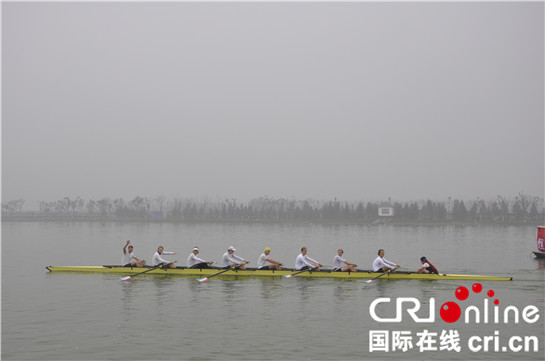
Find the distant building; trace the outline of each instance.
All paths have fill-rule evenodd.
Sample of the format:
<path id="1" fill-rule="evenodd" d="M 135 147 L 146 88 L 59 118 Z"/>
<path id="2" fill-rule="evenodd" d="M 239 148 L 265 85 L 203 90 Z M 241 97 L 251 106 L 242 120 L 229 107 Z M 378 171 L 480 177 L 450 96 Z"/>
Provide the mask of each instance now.
<path id="1" fill-rule="evenodd" d="M 378 209 L 378 216 L 381 217 L 393 217 L 394 215 L 394 209 L 392 205 L 388 204 L 382 204 Z"/>

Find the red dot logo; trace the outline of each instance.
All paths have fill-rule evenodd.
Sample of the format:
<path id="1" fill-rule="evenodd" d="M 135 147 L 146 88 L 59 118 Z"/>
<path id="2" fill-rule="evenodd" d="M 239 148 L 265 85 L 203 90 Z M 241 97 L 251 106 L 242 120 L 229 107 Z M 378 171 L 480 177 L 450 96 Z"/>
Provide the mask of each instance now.
<path id="1" fill-rule="evenodd" d="M 497 305 L 499 304 L 499 300 L 497 298 L 495 301 L 494 299 L 494 304 Z"/>
<path id="2" fill-rule="evenodd" d="M 453 323 L 457 321 L 460 317 L 461 315 L 461 311 L 460 307 L 457 303 L 453 302 L 446 302 L 441 306 L 440 311 L 440 315 L 443 320 L 448 323 Z"/>
<path id="3" fill-rule="evenodd" d="M 472 288 L 473 292 L 478 293 L 480 293 L 482 290 L 482 285 L 480 283 L 476 283 L 474 284 L 473 284 Z"/>
<path id="4" fill-rule="evenodd" d="M 494 292 L 493 290 L 489 290 L 487 293 L 487 294 L 489 297 L 493 297 L 495 293 Z"/>
<path id="5" fill-rule="evenodd" d="M 467 288 L 462 286 L 460 287 L 458 287 L 455 292 L 455 295 L 458 300 L 465 300 L 468 298 L 469 294 L 469 292 Z"/>

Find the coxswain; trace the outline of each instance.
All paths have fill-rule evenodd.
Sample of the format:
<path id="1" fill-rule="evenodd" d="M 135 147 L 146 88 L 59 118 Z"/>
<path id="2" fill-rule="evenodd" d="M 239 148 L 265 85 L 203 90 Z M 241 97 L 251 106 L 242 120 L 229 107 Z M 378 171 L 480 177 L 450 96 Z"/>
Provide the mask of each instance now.
<path id="1" fill-rule="evenodd" d="M 421 257 L 420 259 L 422 266 L 415 272 L 418 273 L 426 273 L 439 274 L 438 270 L 437 269 L 432 263 L 428 261 L 426 257 Z"/>

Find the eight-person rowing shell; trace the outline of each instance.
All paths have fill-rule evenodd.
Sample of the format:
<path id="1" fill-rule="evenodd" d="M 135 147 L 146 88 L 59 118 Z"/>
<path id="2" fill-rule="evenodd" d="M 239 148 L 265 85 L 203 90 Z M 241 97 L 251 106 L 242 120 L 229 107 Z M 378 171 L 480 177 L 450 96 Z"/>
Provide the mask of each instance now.
<path id="1" fill-rule="evenodd" d="M 309 276 L 314 271 L 319 271 L 323 266 L 320 262 L 308 256 L 306 247 L 302 247 L 300 252 L 295 261 L 294 273 L 282 267 L 283 263 L 270 258 L 271 249 L 266 247 L 257 262 L 257 268 L 245 269 L 249 261 L 235 254 L 235 248 L 231 245 L 223 256 L 221 267 L 211 267 L 212 262 L 199 258 L 199 248 L 195 246 L 187 258 L 187 267 L 176 267 L 174 262 L 164 259 L 164 255 L 174 255 L 178 253 L 164 251 L 164 246 L 159 246 L 153 257 L 152 266 L 141 272 L 122 278 L 122 280 L 127 280 L 137 275 L 150 272 L 158 273 L 157 267 L 175 269 L 168 273 L 193 275 L 198 273 L 208 279 L 236 269 L 245 270 L 241 275 L 272 276 L 292 277 L 296 275 Z M 399 279 L 457 279 L 488 280 L 511 280 L 513 277 L 499 277 L 475 275 L 440 274 L 436 267 L 424 256 L 420 258 L 421 266 L 415 272 L 403 272 L 393 273 L 401 266 L 384 258 L 385 253 L 384 249 L 378 249 L 378 255 L 373 262 L 371 270 L 357 270 L 358 265 L 348 261 L 344 258 L 344 250 L 339 248 L 333 260 L 333 270 L 329 271 L 316 273 L 315 277 L 322 277 L 370 279 L 367 284 L 380 277 Z M 133 252 L 134 247 L 127 240 L 123 248 L 123 257 L 121 266 L 101 266 L 55 267 L 51 266 L 45 267 L 50 271 L 70 271 L 82 269 L 92 272 L 109 272 L 121 268 L 123 272 L 127 272 L 126 268 L 141 267 L 145 265 L 145 261 L 137 258 Z M 216 273 L 209 268 L 221 270 Z M 347 272 L 345 276 L 337 272 Z M 271 270 L 280 272 L 265 272 Z"/>

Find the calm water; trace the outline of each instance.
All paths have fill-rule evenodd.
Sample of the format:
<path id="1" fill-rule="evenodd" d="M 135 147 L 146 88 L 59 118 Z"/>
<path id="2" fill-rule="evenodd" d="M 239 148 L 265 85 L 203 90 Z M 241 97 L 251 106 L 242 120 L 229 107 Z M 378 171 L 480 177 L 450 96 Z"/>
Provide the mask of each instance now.
<path id="1" fill-rule="evenodd" d="M 535 249 L 536 227 L 442 227 L 347 226 L 231 225 L 159 223 L 32 223 L 2 222 L 2 358 L 6 360 L 170 360 L 179 359 L 210 360 L 278 360 L 443 359 L 453 360 L 544 359 L 544 262 L 536 260 L 529 254 Z M 370 267 L 378 248 L 386 249 L 386 258 L 402 265 L 404 270 L 416 270 L 419 257 L 425 254 L 442 272 L 514 276 L 512 282 L 481 282 L 484 290 L 478 294 L 471 292 L 473 281 L 448 281 L 384 280 L 369 284 L 354 280 L 303 279 L 215 278 L 201 284 L 193 278 L 142 275 L 128 282 L 119 281 L 119 275 L 84 274 L 51 274 L 44 267 L 48 265 L 88 265 L 119 264 L 121 249 L 127 239 L 133 241 L 136 256 L 150 260 L 159 243 L 179 255 L 168 257 L 183 265 L 193 246 L 199 246 L 203 258 L 219 261 L 228 245 L 237 247 L 237 254 L 250 260 L 253 267 L 264 247 L 272 247 L 271 257 L 292 266 L 301 246 L 307 246 L 312 257 L 329 266 L 338 247 L 344 248 L 346 258 L 366 269 Z M 539 308 L 539 320 L 534 323 L 509 319 L 507 323 L 464 322 L 446 323 L 440 318 L 439 307 L 447 301 L 456 301 L 463 308 L 472 304 L 483 309 L 484 299 L 499 299 L 500 315 L 509 304 L 521 311 L 530 304 Z M 428 317 L 430 299 L 435 299 L 435 323 L 417 323 L 405 312 L 401 323 L 375 322 L 370 315 L 370 303 L 380 297 L 413 297 L 423 302 L 419 317 Z M 424 330 L 437 333 L 435 346 L 439 348 L 441 331 L 458 331 L 460 352 L 443 350 L 428 351 L 417 345 Z M 407 350 L 381 351 L 378 343 L 370 340 L 370 331 L 386 331 L 391 339 L 393 331 L 411 332 L 412 347 Z M 538 351 L 502 352 L 513 336 L 538 338 Z M 492 338 L 489 350 L 470 351 L 468 344 L 470 337 Z M 376 309 L 381 317 L 395 317 L 394 304 L 384 304 Z M 466 301 L 456 300 L 455 291 L 460 285 L 471 291 Z M 492 298 L 485 295 L 488 289 L 496 292 Z"/>

